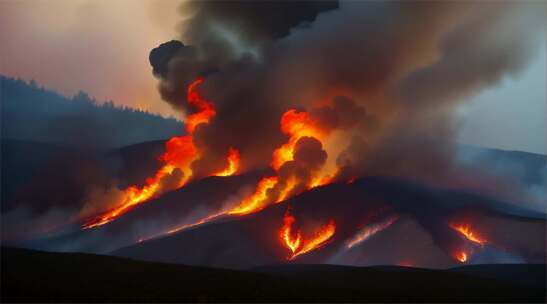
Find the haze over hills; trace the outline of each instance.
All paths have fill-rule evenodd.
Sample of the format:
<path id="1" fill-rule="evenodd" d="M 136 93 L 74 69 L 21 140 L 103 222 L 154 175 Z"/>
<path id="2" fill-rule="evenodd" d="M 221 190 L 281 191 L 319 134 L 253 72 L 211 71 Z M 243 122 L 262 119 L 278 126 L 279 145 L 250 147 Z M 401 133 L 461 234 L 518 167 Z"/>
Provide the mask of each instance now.
<path id="1" fill-rule="evenodd" d="M 79 93 L 72 97 L 65 97 L 54 91 L 40 87 L 36 82 L 10 78 L 0 75 L 1 135 L 1 139 L 10 139 L 67 145 L 81 147 L 88 149 L 105 149 L 153 140 L 164 139 L 183 133 L 180 122 L 173 118 L 168 118 L 131 108 L 114 106 L 112 100 L 100 104 L 84 92 Z"/>

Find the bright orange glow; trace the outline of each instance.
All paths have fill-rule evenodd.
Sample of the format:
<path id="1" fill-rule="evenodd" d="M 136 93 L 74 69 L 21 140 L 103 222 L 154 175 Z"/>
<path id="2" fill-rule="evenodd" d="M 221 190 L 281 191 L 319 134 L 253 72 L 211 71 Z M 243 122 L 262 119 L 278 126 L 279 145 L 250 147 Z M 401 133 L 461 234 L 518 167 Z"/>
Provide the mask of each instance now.
<path id="1" fill-rule="evenodd" d="M 468 256 L 467 253 L 462 250 L 455 253 L 454 258 L 459 261 L 459 262 L 464 263 L 468 260 Z"/>
<path id="2" fill-rule="evenodd" d="M 383 221 L 379 223 L 364 227 L 360 232 L 351 239 L 349 241 L 346 246 L 347 249 L 354 247 L 354 246 L 363 242 L 371 237 L 377 233 L 383 231 L 394 223 L 398 218 L 397 216 L 392 216 Z"/>
<path id="3" fill-rule="evenodd" d="M 281 202 L 287 199 L 289 195 L 294 188 L 298 183 L 298 181 L 293 177 L 292 177 L 288 179 L 285 186 L 282 190 L 280 190 L 279 196 L 276 202 L 277 203 Z"/>
<path id="4" fill-rule="evenodd" d="M 83 227 L 87 229 L 103 225 L 109 222 L 130 210 L 135 206 L 153 197 L 157 192 L 161 184 L 161 179 L 165 176 L 171 173 L 176 168 L 170 165 L 166 165 L 157 172 L 155 176 L 147 180 L 147 185 L 141 188 L 134 186 L 130 186 L 125 190 L 122 203 L 118 206 L 92 219 L 84 224 Z M 184 184 L 184 178 L 180 183 Z"/>
<path id="5" fill-rule="evenodd" d="M 279 235 L 283 245 L 289 249 L 291 253 L 288 259 L 292 260 L 301 255 L 322 247 L 332 238 L 335 233 L 336 227 L 334 220 L 329 220 L 327 224 L 318 229 L 313 237 L 306 239 L 303 238 L 301 232 L 299 231 L 294 232 L 292 227 L 295 222 L 295 218 L 287 211 L 284 216 L 283 221 L 283 227 L 279 230 Z"/>
<path id="6" fill-rule="evenodd" d="M 309 186 L 310 189 L 317 187 L 319 187 L 331 183 L 334 177 L 334 175 L 327 175 L 323 177 L 318 176 L 314 177 L 313 177 L 311 181 L 308 186 Z"/>
<path id="7" fill-rule="evenodd" d="M 299 139 L 305 136 L 315 137 L 318 140 L 323 137 L 325 133 L 311 117 L 307 112 L 299 112 L 293 109 L 291 109 L 284 113 L 280 121 L 281 131 L 286 134 L 290 135 L 289 141 L 273 152 L 271 166 L 276 172 L 286 162 L 293 159 L 294 148 Z M 280 189 L 276 200 L 272 202 L 268 200 L 268 190 L 275 187 L 278 183 L 278 177 L 268 177 L 262 179 L 259 183 L 254 193 L 249 197 L 245 199 L 236 207 L 227 213 L 232 214 L 247 214 L 261 210 L 268 204 L 273 202 L 278 203 L 288 199 L 293 189 L 301 182 L 294 177 L 288 179 L 284 187 Z M 329 177 L 313 177 L 311 182 L 306 188 L 311 188 L 328 183 L 332 179 Z"/>
<path id="8" fill-rule="evenodd" d="M 296 252 L 299 247 L 300 247 L 301 237 L 301 233 L 298 231 L 294 237 L 292 231 L 292 226 L 295 221 L 295 218 L 287 212 L 284 217 L 283 220 L 284 225 L 281 231 L 281 237 L 285 244 L 291 251 L 292 253 Z"/>
<path id="9" fill-rule="evenodd" d="M 204 81 L 201 77 L 188 86 L 188 103 L 196 108 L 198 112 L 189 116 L 186 122 L 186 128 L 189 134 L 184 136 L 175 136 L 168 140 L 165 145 L 165 151 L 159 158 L 164 164 L 153 176 L 146 179 L 146 183 L 142 188 L 135 185 L 129 186 L 124 192 L 121 200 L 119 204 L 113 208 L 93 218 L 82 225 L 82 228 L 87 229 L 103 225 L 117 218 L 130 210 L 136 206 L 157 196 L 167 190 L 177 189 L 185 185 L 192 176 L 191 163 L 199 157 L 198 151 L 194 145 L 192 134 L 196 126 L 203 123 L 207 123 L 216 113 L 212 104 L 201 96 L 197 90 L 197 86 Z M 163 180 L 168 177 L 177 179 L 175 185 L 170 182 L 170 189 L 163 189 Z M 239 154 L 234 148 L 238 155 L 230 157 L 239 161 Z M 179 174 L 175 175 L 176 170 Z M 233 163 L 229 166 L 235 166 Z"/>
<path id="10" fill-rule="evenodd" d="M 188 103 L 197 109 L 197 112 L 188 116 L 186 119 L 186 129 L 188 133 L 192 134 L 197 126 L 201 124 L 208 123 L 210 119 L 216 115 L 216 112 L 213 104 L 200 95 L 197 88 L 204 80 L 201 76 L 195 81 L 189 85 L 187 92 L 187 99 Z"/>
<path id="11" fill-rule="evenodd" d="M 294 146 L 295 146 L 299 139 L 306 136 L 315 138 L 319 140 L 324 136 L 324 131 L 322 131 L 318 125 L 307 112 L 299 112 L 293 109 L 291 109 L 284 113 L 281 119 L 281 131 L 290 136 L 288 142 L 274 151 L 271 165 L 274 170 L 278 170 L 284 163 L 293 159 Z"/>
<path id="12" fill-rule="evenodd" d="M 479 236 L 476 232 L 472 230 L 469 224 L 458 224 L 450 223 L 449 226 L 453 229 L 457 231 L 470 241 L 480 245 L 484 245 L 487 241 L 487 240 Z"/>
<path id="13" fill-rule="evenodd" d="M 168 234 L 208 222 L 223 215 L 244 215 L 260 211 L 270 204 L 282 202 L 294 194 L 292 190 L 301 183 L 308 189 L 330 183 L 334 175 L 319 175 L 319 172 L 315 172 L 316 176 L 312 176 L 311 181 L 306 184 L 294 177 L 288 179 L 284 187 L 278 190 L 277 196 L 270 197 L 270 190 L 278 186 L 279 176 L 263 177 L 258 183 L 255 190 L 252 194 L 241 201 L 234 208 L 204 218 L 192 224 L 182 226 L 162 234 Z M 319 140 L 327 134 L 320 127 L 317 122 L 313 120 L 307 112 L 301 112 L 291 109 L 284 113 L 280 121 L 282 133 L 290 135 L 288 142 L 279 148 L 275 150 L 272 156 L 272 166 L 276 172 L 284 163 L 293 159 L 294 148 L 299 139 L 305 136 L 313 137 Z M 228 166 L 223 170 L 213 175 L 224 176 L 233 174 L 238 171 L 239 161 L 239 153 L 235 148 L 230 148 L 228 159 Z M 294 256 L 301 254 L 313 249 L 317 246 L 317 240 L 321 241 L 321 235 L 316 238 L 307 241 L 306 245 L 299 249 L 299 253 Z M 207 104 L 199 95 L 193 95 L 195 91 L 195 87 L 191 86 L 188 91 L 189 99 L 196 100 L 200 103 Z M 334 231 L 334 223 L 325 227 Z M 328 235 L 330 230 L 323 233 L 322 236 Z M 169 158 L 178 159 L 177 155 Z M 205 105 L 202 109 L 208 109 Z"/>
<path id="14" fill-rule="evenodd" d="M 237 172 L 239 168 L 240 159 L 240 155 L 238 150 L 230 146 L 227 159 L 228 163 L 227 167 L 223 170 L 213 175 L 218 176 L 230 176 Z"/>
<path id="15" fill-rule="evenodd" d="M 260 180 L 256 189 L 254 193 L 250 196 L 246 198 L 242 201 L 234 208 L 228 212 L 228 214 L 235 215 L 243 215 L 255 212 L 261 210 L 267 206 L 268 190 L 272 188 L 277 184 L 278 178 L 276 177 L 265 177 Z"/>

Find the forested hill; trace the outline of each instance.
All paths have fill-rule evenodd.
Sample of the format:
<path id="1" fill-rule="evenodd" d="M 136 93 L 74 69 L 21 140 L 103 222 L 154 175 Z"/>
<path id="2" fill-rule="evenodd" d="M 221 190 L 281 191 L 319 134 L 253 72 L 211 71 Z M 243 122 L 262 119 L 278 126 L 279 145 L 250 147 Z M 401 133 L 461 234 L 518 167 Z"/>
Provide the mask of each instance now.
<path id="1" fill-rule="evenodd" d="M 2 139 L 14 139 L 98 148 L 109 148 L 153 140 L 168 138 L 183 133 L 182 124 L 173 118 L 168 118 L 131 108 L 115 106 L 111 100 L 100 104 L 86 93 L 81 92 L 70 98 L 53 91 L 40 87 L 33 80 L 29 82 L 0 75 L 1 134 Z"/>

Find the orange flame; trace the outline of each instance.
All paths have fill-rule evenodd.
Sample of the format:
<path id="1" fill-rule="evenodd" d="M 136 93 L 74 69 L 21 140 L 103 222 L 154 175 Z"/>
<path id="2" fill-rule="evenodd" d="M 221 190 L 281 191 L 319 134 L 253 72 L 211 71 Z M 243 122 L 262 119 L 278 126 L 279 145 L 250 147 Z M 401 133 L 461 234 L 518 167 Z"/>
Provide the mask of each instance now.
<path id="1" fill-rule="evenodd" d="M 296 178 L 289 179 L 283 189 L 280 189 L 276 200 L 269 197 L 270 190 L 277 186 L 279 181 L 278 176 L 270 176 L 268 177 L 263 177 L 258 183 L 255 190 L 252 194 L 241 201 L 233 208 L 202 219 L 192 224 L 186 224 L 162 234 L 165 234 L 202 224 L 219 217 L 223 215 L 244 215 L 260 211 L 266 207 L 271 203 L 278 203 L 287 199 L 290 195 L 294 194 L 292 190 L 300 183 Z M 273 152 L 271 166 L 277 171 L 284 163 L 293 159 L 294 148 L 299 139 L 305 136 L 315 137 L 318 140 L 326 134 L 312 118 L 307 112 L 299 112 L 293 109 L 289 109 L 282 117 L 280 122 L 282 132 L 286 134 L 290 135 L 288 142 Z M 239 162 L 239 152 L 231 147 L 229 152 L 228 161 L 228 168 L 214 175 L 221 176 L 224 174 L 232 174 L 236 172 Z M 312 176 L 312 180 L 305 186 L 308 189 L 330 183 L 334 175 L 327 175 L 325 176 Z M 303 248 L 299 251 L 308 251 L 314 248 L 308 249 Z"/>
<path id="2" fill-rule="evenodd" d="M 271 165 L 274 170 L 278 170 L 284 163 L 293 159 L 293 154 L 294 148 L 299 139 L 306 136 L 321 139 L 325 133 L 318 127 L 317 121 L 316 123 L 307 112 L 299 112 L 294 109 L 291 109 L 284 113 L 281 119 L 281 131 L 290 136 L 288 142 L 274 151 Z"/>
<path id="3" fill-rule="evenodd" d="M 286 246 L 290 249 L 292 253 L 295 253 L 300 246 L 301 238 L 301 234 L 299 230 L 294 237 L 292 234 L 292 226 L 295 221 L 295 218 L 287 212 L 282 220 L 284 224 L 280 234 Z"/>
<path id="4" fill-rule="evenodd" d="M 293 109 L 291 109 L 284 113 L 280 121 L 281 127 L 281 131 L 286 134 L 290 135 L 289 141 L 273 152 L 271 165 L 274 170 L 278 171 L 283 164 L 293 159 L 294 148 L 299 139 L 305 136 L 320 138 L 325 134 L 318 126 L 318 123 L 314 121 L 307 112 L 299 112 Z M 227 213 L 232 214 L 246 214 L 256 212 L 266 207 L 269 203 L 267 190 L 275 187 L 278 183 L 278 177 L 266 177 L 260 181 L 254 193 L 249 197 L 240 202 L 240 204 Z M 300 182 L 294 178 L 291 178 L 279 193 L 276 203 L 283 201 L 288 198 L 294 188 Z M 331 181 L 331 177 L 327 177 L 319 178 L 315 177 L 307 187 L 310 188 L 325 184 Z"/>
<path id="5" fill-rule="evenodd" d="M 193 106 L 198 110 L 197 113 L 192 114 L 187 117 L 186 122 L 186 129 L 188 133 L 192 134 L 197 126 L 201 124 L 207 124 L 211 118 L 216 115 L 216 111 L 212 103 L 207 100 L 201 96 L 197 90 L 197 86 L 203 83 L 204 79 L 200 76 L 198 79 L 189 85 L 187 92 L 187 100 L 189 104 Z"/>
<path id="6" fill-rule="evenodd" d="M 240 159 L 240 155 L 238 150 L 232 147 L 230 147 L 228 152 L 228 156 L 227 158 L 228 164 L 226 168 L 219 172 L 214 174 L 216 176 L 230 176 L 237 172 L 239 168 Z"/>
<path id="7" fill-rule="evenodd" d="M 308 186 L 309 186 L 310 189 L 322 186 L 331 183 L 334 177 L 334 175 L 327 175 L 322 177 L 320 176 L 313 177 L 311 181 Z"/>
<path id="8" fill-rule="evenodd" d="M 298 183 L 297 179 L 293 177 L 290 177 L 286 182 L 286 184 L 284 188 L 280 190 L 279 196 L 276 202 L 277 203 L 281 202 L 287 199 L 289 195 L 294 188 Z"/>
<path id="9" fill-rule="evenodd" d="M 123 197 L 119 205 L 93 218 L 82 225 L 83 229 L 87 229 L 103 225 L 117 218 L 132 209 L 137 205 L 147 201 L 155 197 L 166 189 L 162 189 L 162 181 L 169 176 L 178 179 L 175 186 L 175 190 L 185 185 L 192 176 L 191 163 L 199 157 L 198 151 L 193 143 L 192 133 L 198 125 L 207 123 L 216 113 L 213 105 L 199 94 L 197 88 L 204 80 L 200 77 L 189 85 L 187 93 L 188 103 L 196 108 L 198 112 L 187 117 L 186 124 L 186 129 L 190 135 L 173 137 L 166 142 L 165 147 L 165 151 L 159 158 L 164 164 L 153 176 L 146 179 L 146 184 L 141 188 L 134 185 L 128 187 L 124 192 Z M 239 162 L 239 153 L 234 149 L 237 153 L 230 154 L 229 158 L 229 162 L 237 157 Z M 180 174 L 177 176 L 173 176 L 177 170 Z M 230 166 L 236 166 L 231 163 Z M 236 168 L 232 173 L 238 169 Z"/>
<path id="10" fill-rule="evenodd" d="M 288 248 L 291 252 L 291 255 L 287 259 L 292 260 L 301 255 L 322 247 L 332 238 L 336 229 L 335 221 L 331 219 L 327 224 L 318 229 L 313 237 L 308 239 L 303 239 L 300 231 L 293 232 L 292 227 L 296 219 L 287 211 L 284 216 L 283 221 L 283 227 L 279 230 L 279 235 L 284 246 Z"/>
<path id="11" fill-rule="evenodd" d="M 228 214 L 235 215 L 243 215 L 255 212 L 264 208 L 268 196 L 267 192 L 277 184 L 278 178 L 276 177 L 265 177 L 260 180 L 256 189 L 254 193 L 250 196 L 241 201 L 238 206 L 229 211 Z"/>
<path id="12" fill-rule="evenodd" d="M 459 262 L 464 263 L 468 260 L 468 256 L 466 252 L 462 250 L 455 253 L 454 258 L 459 261 Z"/>
<path id="13" fill-rule="evenodd" d="M 469 224 L 458 224 L 450 223 L 449 226 L 453 229 L 457 231 L 470 241 L 480 245 L 484 245 L 487 241 L 487 240 L 479 236 L 476 232 L 472 231 L 472 230 Z"/>

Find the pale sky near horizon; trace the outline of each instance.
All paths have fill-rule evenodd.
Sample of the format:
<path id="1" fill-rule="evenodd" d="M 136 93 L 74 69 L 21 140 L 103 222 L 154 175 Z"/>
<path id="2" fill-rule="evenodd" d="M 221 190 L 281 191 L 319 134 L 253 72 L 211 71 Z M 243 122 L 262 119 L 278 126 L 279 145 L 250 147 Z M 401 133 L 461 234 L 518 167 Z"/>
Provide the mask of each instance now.
<path id="1" fill-rule="evenodd" d="M 33 79 L 43 86 L 70 96 L 82 89 L 100 101 L 112 99 L 115 103 L 144 109 L 165 115 L 175 115 L 167 104 L 160 99 L 148 60 L 149 51 L 161 43 L 178 37 L 177 24 L 181 19 L 177 10 L 180 0 L 18 0 L 0 0 L 0 74 L 27 79 Z M 513 77 L 507 77 L 496 87 L 485 90 L 465 103 L 459 112 L 461 123 L 460 142 L 483 146 L 540 153 L 546 153 L 546 55 L 545 40 L 525 71 Z"/>

